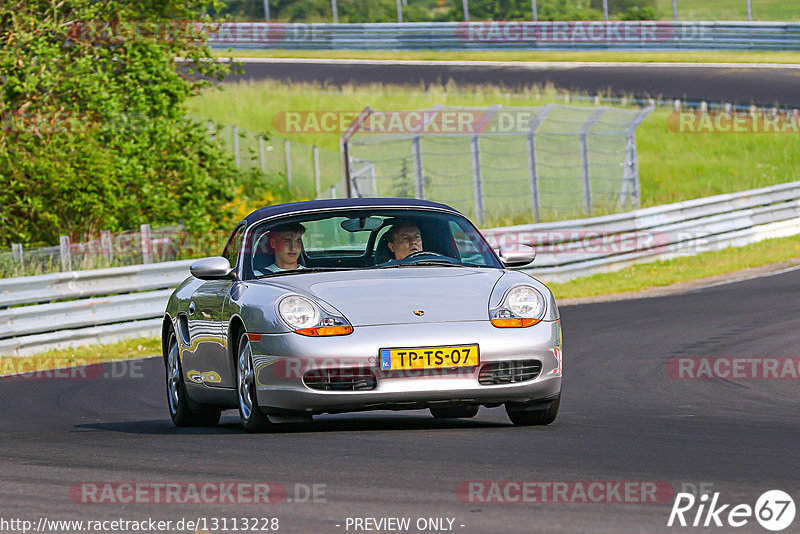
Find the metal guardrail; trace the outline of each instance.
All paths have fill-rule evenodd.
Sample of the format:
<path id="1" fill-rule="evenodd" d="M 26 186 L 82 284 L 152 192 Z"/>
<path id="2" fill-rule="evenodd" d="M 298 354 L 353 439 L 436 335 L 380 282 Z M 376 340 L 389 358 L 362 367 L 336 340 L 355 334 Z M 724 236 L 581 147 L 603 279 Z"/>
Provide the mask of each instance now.
<path id="1" fill-rule="evenodd" d="M 790 50 L 800 48 L 800 23 L 712 21 L 567 21 L 544 22 L 523 21 L 476 21 L 472 22 L 337 24 L 317 23 L 226 23 L 210 26 L 210 45 L 217 48 L 286 49 L 393 49 L 397 50 L 424 49 L 442 50 L 453 49 L 519 49 L 558 50 L 570 49 L 667 50 Z"/>
<path id="2" fill-rule="evenodd" d="M 559 282 L 582 276 L 619 270 L 634 264 L 753 243 L 768 238 L 800 234 L 800 181 L 770 187 L 689 201 L 596 218 L 489 229 L 483 232 L 494 246 L 532 245 L 537 248 L 536 267 L 524 271 L 548 281 Z M 22 356 L 56 347 L 93 343 L 106 343 L 129 337 L 158 335 L 162 313 L 171 289 L 188 275 L 188 267 L 194 260 L 26 277 L 0 280 L 0 355 Z"/>

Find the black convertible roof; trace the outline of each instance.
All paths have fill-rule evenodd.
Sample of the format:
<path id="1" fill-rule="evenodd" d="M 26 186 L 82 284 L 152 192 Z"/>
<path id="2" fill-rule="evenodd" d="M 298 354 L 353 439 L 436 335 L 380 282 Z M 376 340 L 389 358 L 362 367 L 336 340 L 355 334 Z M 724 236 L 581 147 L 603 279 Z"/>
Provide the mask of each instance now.
<path id="1" fill-rule="evenodd" d="M 338 199 L 315 200 L 282 204 L 264 207 L 253 212 L 244 219 L 248 225 L 267 218 L 287 214 L 293 214 L 324 209 L 341 208 L 345 209 L 350 208 L 375 207 L 398 208 L 412 209 L 417 208 L 433 208 L 450 211 L 450 212 L 460 214 L 457 210 L 447 205 L 424 200 L 403 198 L 346 198 Z"/>

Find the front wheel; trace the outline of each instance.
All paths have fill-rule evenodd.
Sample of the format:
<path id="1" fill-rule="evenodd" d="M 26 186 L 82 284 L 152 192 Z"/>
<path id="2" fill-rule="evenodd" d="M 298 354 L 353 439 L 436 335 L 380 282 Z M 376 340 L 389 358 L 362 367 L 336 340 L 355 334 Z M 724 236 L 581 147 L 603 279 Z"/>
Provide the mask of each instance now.
<path id="1" fill-rule="evenodd" d="M 543 410 L 521 411 L 510 411 L 506 408 L 507 414 L 512 423 L 518 426 L 548 425 L 555 421 L 559 411 L 560 402 L 560 398 L 552 402 L 549 408 Z"/>
<path id="2" fill-rule="evenodd" d="M 453 407 L 431 407 L 430 411 L 434 418 L 438 419 L 461 418 L 471 418 L 477 415 L 480 406 L 455 406 Z"/>
<path id="3" fill-rule="evenodd" d="M 175 333 L 171 331 L 167 346 L 166 365 L 166 384 L 169 412 L 174 425 L 178 427 L 203 426 L 214 426 L 220 421 L 221 410 L 214 407 L 198 405 L 190 402 L 187 394 L 180 361 L 178 342 Z"/>
<path id="4" fill-rule="evenodd" d="M 238 346 L 237 369 L 237 387 L 240 419 L 243 427 L 249 432 L 265 432 L 271 424 L 267 415 L 262 412 L 258 406 L 251 349 L 247 335 L 245 332 L 240 338 Z"/>

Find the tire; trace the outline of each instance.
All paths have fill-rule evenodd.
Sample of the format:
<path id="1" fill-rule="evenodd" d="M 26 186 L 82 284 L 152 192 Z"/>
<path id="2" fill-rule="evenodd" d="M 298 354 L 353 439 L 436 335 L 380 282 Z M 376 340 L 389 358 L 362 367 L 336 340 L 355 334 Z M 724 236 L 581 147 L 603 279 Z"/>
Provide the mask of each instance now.
<path id="1" fill-rule="evenodd" d="M 221 409 L 192 403 L 188 397 L 182 371 L 177 340 L 173 329 L 170 333 L 165 361 L 166 375 L 166 384 L 168 407 L 173 424 L 177 427 L 208 426 L 214 426 L 220 421 Z"/>
<path id="2" fill-rule="evenodd" d="M 431 407 L 430 411 L 434 418 L 439 419 L 462 418 L 471 418 L 477 415 L 480 406 L 472 406 L 468 405 L 466 406 L 442 407 Z"/>
<path id="3" fill-rule="evenodd" d="M 263 432 L 269 429 L 271 425 L 268 416 L 260 410 L 257 400 L 251 350 L 247 334 L 243 333 L 240 338 L 237 347 L 236 371 L 237 381 L 237 392 L 240 420 L 245 430 L 252 433 Z"/>
<path id="4" fill-rule="evenodd" d="M 560 402 L 560 398 L 552 402 L 549 408 L 542 410 L 520 411 L 510 411 L 506 408 L 507 414 L 509 418 L 514 425 L 521 426 L 548 425 L 555 421 L 559 411 Z"/>

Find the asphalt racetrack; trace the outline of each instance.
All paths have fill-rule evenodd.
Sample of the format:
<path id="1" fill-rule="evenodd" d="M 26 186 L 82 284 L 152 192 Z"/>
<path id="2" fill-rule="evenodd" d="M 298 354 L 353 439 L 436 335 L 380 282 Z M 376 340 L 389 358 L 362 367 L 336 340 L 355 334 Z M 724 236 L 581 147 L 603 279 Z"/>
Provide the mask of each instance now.
<path id="1" fill-rule="evenodd" d="M 163 363 L 155 357 L 105 371 L 108 377 L 76 378 L 0 379 L 0 519 L 78 519 L 105 520 L 259 518 L 279 518 L 279 532 L 316 533 L 355 532 L 353 518 L 410 518 L 410 530 L 371 527 L 380 532 L 528 533 L 599 532 L 693 532 L 701 529 L 666 527 L 676 492 L 692 486 L 719 493 L 719 503 L 753 505 L 764 491 L 778 489 L 800 497 L 800 462 L 796 459 L 800 433 L 799 381 L 786 374 L 783 379 L 680 379 L 667 369 L 672 358 L 798 358 L 800 325 L 800 270 L 699 290 L 685 295 L 564 307 L 564 394 L 559 417 L 550 427 L 513 427 L 502 409 L 482 409 L 474 420 L 436 421 L 426 412 L 380 412 L 318 416 L 312 425 L 288 426 L 270 434 L 250 435 L 241 430 L 235 412 L 226 412 L 218 428 L 178 429 L 171 425 L 166 406 Z M 284 485 L 288 501 L 270 504 L 122 503 L 83 503 L 85 483 L 270 482 Z M 599 481 L 655 482 L 669 491 L 655 503 L 585 502 L 570 490 L 566 502 L 481 502 L 489 493 L 464 494 L 456 491 L 470 481 L 567 482 L 587 485 Z M 429 528 L 433 523 L 418 531 L 416 521 L 429 518 L 452 519 L 451 530 Z M 752 518 L 735 532 L 767 532 Z M 224 532 L 209 528 L 183 532 Z M 797 532 L 799 519 L 785 532 Z M 728 525 L 711 532 L 731 532 Z M 316 485 L 316 500 L 307 494 Z M 603 499 L 616 501 L 612 491 Z M 686 517 L 693 521 L 696 507 Z M 3 532 L 14 532 L 7 522 Z"/>
<path id="2" fill-rule="evenodd" d="M 243 65 L 244 73 L 227 77 L 226 81 L 271 79 L 275 80 L 324 83 L 333 85 L 381 83 L 409 85 L 454 82 L 458 84 L 488 84 L 514 88 L 550 84 L 560 89 L 582 92 L 674 99 L 709 100 L 713 94 L 713 101 L 770 106 L 800 107 L 800 68 L 691 65 L 654 66 L 615 64 L 604 65 L 570 64 L 462 64 L 442 62 L 398 62 L 327 60 L 248 59 Z"/>

